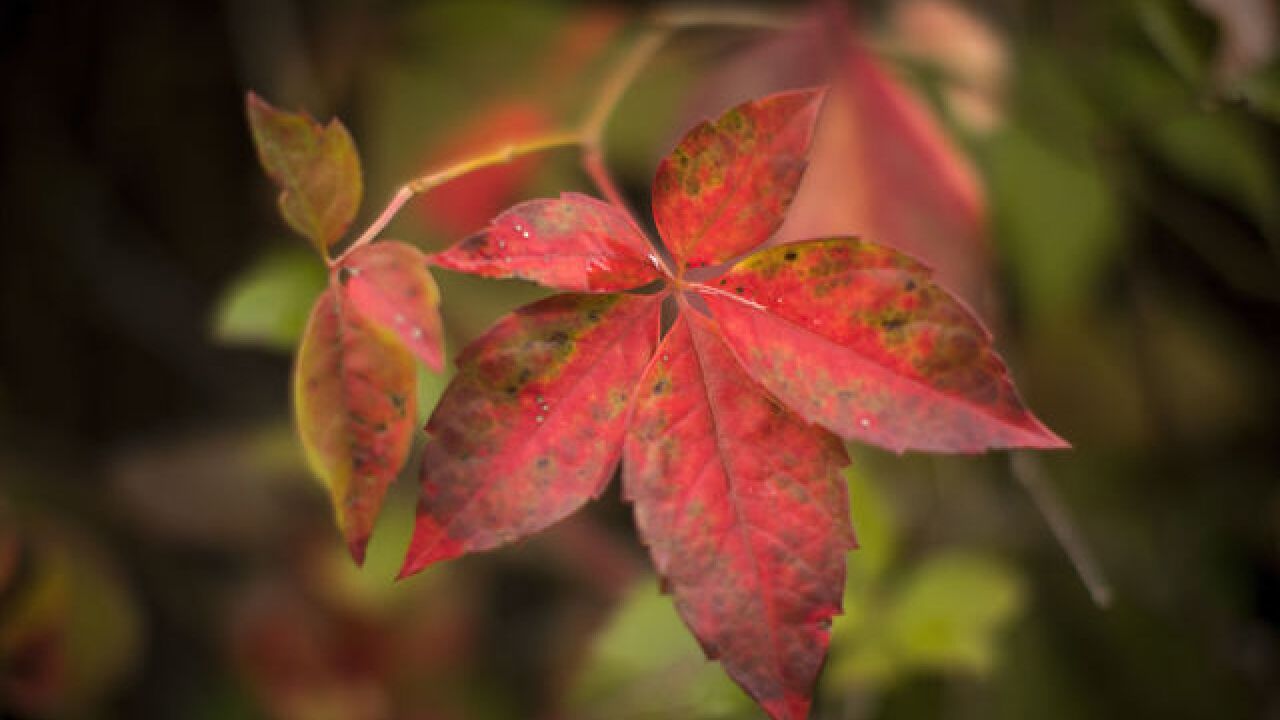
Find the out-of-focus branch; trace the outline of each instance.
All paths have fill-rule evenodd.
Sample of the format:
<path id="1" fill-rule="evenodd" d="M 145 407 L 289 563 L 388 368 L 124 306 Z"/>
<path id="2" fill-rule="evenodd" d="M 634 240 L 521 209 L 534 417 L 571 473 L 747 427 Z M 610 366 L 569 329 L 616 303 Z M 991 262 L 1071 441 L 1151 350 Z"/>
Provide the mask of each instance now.
<path id="1" fill-rule="evenodd" d="M 1055 492 L 1039 456 L 1030 452 L 1012 452 L 1011 457 L 1011 468 L 1014 476 L 1026 490 L 1043 517 L 1097 606 L 1105 609 L 1111 605 L 1112 589 L 1095 557 L 1071 518 L 1067 509 Z"/>

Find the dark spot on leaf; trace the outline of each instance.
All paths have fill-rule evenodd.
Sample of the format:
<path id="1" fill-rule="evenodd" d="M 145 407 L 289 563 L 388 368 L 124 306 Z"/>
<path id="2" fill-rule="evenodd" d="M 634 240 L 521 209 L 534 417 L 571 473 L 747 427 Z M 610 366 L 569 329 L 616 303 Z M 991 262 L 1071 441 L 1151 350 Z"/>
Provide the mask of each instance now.
<path id="1" fill-rule="evenodd" d="M 518 387 L 515 385 L 508 385 L 505 389 L 505 393 L 509 396 L 514 397 L 518 392 Z"/>
<path id="2" fill-rule="evenodd" d="M 407 400 L 405 396 L 397 393 L 390 393 L 389 399 L 397 413 L 402 416 L 405 414 Z"/>
<path id="3" fill-rule="evenodd" d="M 669 382 L 665 379 L 660 379 L 653 385 L 652 390 L 653 394 L 658 395 L 662 394 L 669 388 Z"/>
<path id="4" fill-rule="evenodd" d="M 908 292 L 912 292 L 917 289 L 917 285 L 914 279 L 908 279 L 904 286 L 904 291 Z"/>
<path id="5" fill-rule="evenodd" d="M 517 382 L 522 385 L 528 382 L 532 375 L 531 371 L 527 368 L 523 368 L 519 374 Z"/>
<path id="6" fill-rule="evenodd" d="M 549 342 L 556 345 L 563 345 L 567 343 L 569 339 L 569 337 L 567 333 L 563 331 L 556 331 L 547 338 Z"/>
<path id="7" fill-rule="evenodd" d="M 590 322 L 597 322 L 601 319 L 601 315 L 600 311 L 596 309 L 592 309 L 587 313 L 587 317 Z"/>
<path id="8" fill-rule="evenodd" d="M 339 283 L 345 286 L 354 274 L 350 268 L 344 266 L 339 269 L 338 275 Z"/>
<path id="9" fill-rule="evenodd" d="M 798 254 L 794 251 L 787 251 L 784 255 L 784 259 L 789 262 L 797 260 Z"/>
<path id="10" fill-rule="evenodd" d="M 741 286 L 739 286 L 735 288 L 735 293 L 740 294 L 744 293 L 744 288 Z"/>
<path id="11" fill-rule="evenodd" d="M 539 469 L 545 469 L 550 466 L 550 459 L 544 456 L 539 458 L 536 462 L 536 467 Z"/>
<path id="12" fill-rule="evenodd" d="M 881 325 L 884 330 L 891 331 L 897 330 L 903 327 L 906 321 L 902 316 L 893 316 L 885 319 L 881 324 Z"/>
<path id="13" fill-rule="evenodd" d="M 727 279 L 722 278 L 719 282 L 719 285 L 723 286 L 727 284 Z"/>

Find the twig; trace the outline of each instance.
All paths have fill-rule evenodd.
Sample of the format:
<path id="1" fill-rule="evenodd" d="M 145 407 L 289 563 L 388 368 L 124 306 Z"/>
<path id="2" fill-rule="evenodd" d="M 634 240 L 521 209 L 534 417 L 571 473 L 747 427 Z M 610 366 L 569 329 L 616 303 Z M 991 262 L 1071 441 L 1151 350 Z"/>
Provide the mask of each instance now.
<path id="1" fill-rule="evenodd" d="M 1012 452 L 1011 457 L 1011 468 L 1014 476 L 1026 490 L 1043 517 L 1097 606 L 1105 609 L 1111 605 L 1112 589 L 1095 557 L 1074 524 L 1066 508 L 1054 490 L 1038 455 L 1027 452 Z"/>
<path id="2" fill-rule="evenodd" d="M 602 84 L 586 117 L 577 130 L 557 132 L 506 145 L 416 179 L 400 187 L 371 225 L 336 258 L 330 261 L 330 266 L 339 263 L 351 252 L 375 240 L 410 199 L 475 170 L 507 163 L 518 157 L 553 148 L 577 146 L 581 149 L 583 169 L 607 200 L 625 210 L 627 205 L 607 169 L 603 156 L 603 136 L 605 127 L 625 94 L 639 74 L 678 29 L 709 26 L 777 29 L 791 27 L 796 23 L 793 18 L 763 11 L 708 8 L 700 9 L 658 11 L 650 19 L 651 26 L 643 31 Z"/>
<path id="3" fill-rule="evenodd" d="M 603 83 L 582 126 L 581 132 L 585 144 L 589 146 L 600 146 L 604 128 L 627 89 L 631 87 L 639 73 L 651 60 L 671 36 L 671 28 L 649 28 L 637 39 Z"/>
<path id="4" fill-rule="evenodd" d="M 425 192 L 471 172 L 484 168 L 508 163 L 519 157 L 552 148 L 582 145 L 582 137 L 579 132 L 549 134 L 520 143 L 507 144 L 488 153 L 476 156 L 411 181 L 400 187 L 385 208 L 365 232 L 350 245 L 334 263 L 338 262 L 349 253 L 375 239 L 409 200 L 414 196 Z"/>

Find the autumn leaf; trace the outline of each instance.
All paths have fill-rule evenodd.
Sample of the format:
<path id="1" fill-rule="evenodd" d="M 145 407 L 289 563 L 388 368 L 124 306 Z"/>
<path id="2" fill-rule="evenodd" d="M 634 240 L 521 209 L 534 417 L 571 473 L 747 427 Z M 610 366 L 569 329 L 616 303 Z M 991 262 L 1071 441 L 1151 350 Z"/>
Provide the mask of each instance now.
<path id="1" fill-rule="evenodd" d="M 977 452 L 994 447 L 1064 447 L 1064 443 L 1024 409 L 984 327 L 931 279 L 929 271 L 919 263 L 891 249 L 848 238 L 808 241 L 769 248 L 740 262 L 701 294 L 749 374 L 810 422 L 823 425 L 837 434 L 897 451 Z"/>
<path id="2" fill-rule="evenodd" d="M 646 239 L 624 212 L 606 203 L 578 193 L 567 193 L 556 199 L 534 200 L 515 206 L 494 219 L 487 230 L 434 256 L 431 260 L 440 267 L 486 277 L 503 278 L 517 277 L 562 290 L 589 292 L 624 290 L 644 285 L 660 277 Z"/>
<path id="3" fill-rule="evenodd" d="M 695 127 L 659 166 L 654 183 L 654 214 L 659 232 L 678 262 L 695 268 L 722 262 L 763 244 L 779 228 L 805 169 L 805 159 L 822 95 L 814 91 L 778 94 L 736 106 L 713 123 L 705 122 Z"/>
<path id="4" fill-rule="evenodd" d="M 848 462 L 842 446 L 777 403 L 745 375 L 712 322 L 697 313 L 685 313 L 667 335 L 641 385 L 623 459 L 625 492 L 635 506 L 637 526 L 658 571 L 671 587 L 679 612 L 707 652 L 774 717 L 807 718 L 811 692 L 826 651 L 830 618 L 839 612 L 845 572 L 844 553 L 854 546 L 844 481 L 839 469 Z"/>
<path id="5" fill-rule="evenodd" d="M 404 462 L 410 449 L 416 413 L 416 377 L 412 354 L 391 334 L 365 318 L 343 288 L 332 286 L 318 298 L 306 328 L 294 370 L 294 399 L 296 424 L 310 465 L 329 489 L 339 524 L 354 560 L 361 562 L 386 490 Z"/>
<path id="6" fill-rule="evenodd" d="M 427 260 L 420 251 L 403 243 L 384 241 L 355 249 L 338 264 L 338 276 L 347 296 L 359 313 L 385 331 L 393 334 L 425 364 L 438 373 L 443 367 L 442 340 L 443 333 L 438 309 L 439 291 L 429 271 Z"/>
<path id="7" fill-rule="evenodd" d="M 832 68 L 834 87 L 814 142 L 813 164 L 795 198 L 792 211 L 776 237 L 781 244 L 810 238 L 855 235 L 915 256 L 937 269 L 939 282 L 981 313 L 989 313 L 989 246 L 986 239 L 987 225 L 985 198 L 975 170 L 939 125 L 927 107 L 857 39 L 837 49 L 841 61 Z"/>
<path id="8" fill-rule="evenodd" d="M 626 495 L 635 505 L 638 528 L 682 616 L 704 648 L 775 720 L 805 718 L 827 645 L 827 624 L 840 609 L 845 553 L 854 543 L 840 468 L 848 462 L 838 436 L 891 448 L 968 452 L 1004 447 L 1060 447 L 1065 445 L 1024 408 L 982 324 L 934 280 L 925 266 L 898 251 L 853 238 L 807 240 L 758 250 L 725 269 L 716 267 L 764 245 L 779 227 L 801 179 L 823 92 L 804 89 L 755 99 L 693 129 L 660 165 L 653 198 L 655 221 L 674 262 L 669 268 L 621 209 L 576 194 L 524 203 L 502 214 L 483 232 L 431 258 L 439 266 L 489 277 L 518 277 L 577 293 L 552 296 L 506 316 L 458 357 L 458 373 L 429 421 L 417 522 L 402 577 L 446 559 L 519 540 L 561 519 L 601 492 L 621 458 Z M 661 307 L 674 298 L 675 321 L 659 343 Z"/>
<path id="9" fill-rule="evenodd" d="M 461 354 L 457 374 L 430 419 L 427 430 L 434 438 L 425 451 L 422 469 L 422 496 L 414 535 L 401 576 L 412 574 L 432 563 L 474 551 L 492 548 L 540 530 L 569 514 L 603 490 L 619 458 L 632 392 L 658 337 L 660 304 L 655 298 L 613 295 L 560 295 L 535 303 L 505 318 Z"/>
<path id="10" fill-rule="evenodd" d="M 356 215 L 362 196 L 362 178 L 359 158 L 352 139 L 344 125 L 335 118 L 323 127 L 307 114 L 282 111 L 272 106 L 253 93 L 249 93 L 246 102 L 250 125 L 261 163 L 268 174 L 280 188 L 279 203 L 280 211 L 289 225 L 313 243 L 323 256 L 343 235 Z"/>

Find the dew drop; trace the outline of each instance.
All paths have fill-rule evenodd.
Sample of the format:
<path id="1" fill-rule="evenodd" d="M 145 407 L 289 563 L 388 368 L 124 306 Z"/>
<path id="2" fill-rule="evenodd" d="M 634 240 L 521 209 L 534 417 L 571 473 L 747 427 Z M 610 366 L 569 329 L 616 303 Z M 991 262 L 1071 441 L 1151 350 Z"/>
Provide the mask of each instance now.
<path id="1" fill-rule="evenodd" d="M 405 319 L 402 314 L 397 313 L 394 317 L 394 322 L 397 324 L 405 324 Z"/>
<path id="2" fill-rule="evenodd" d="M 411 331 L 411 337 L 415 340 L 420 340 L 423 336 L 423 332 L 421 328 L 415 327 Z"/>
<path id="3" fill-rule="evenodd" d="M 505 250 L 506 248 L 506 243 L 503 239 L 498 242 L 498 246 L 500 250 Z"/>
<path id="4" fill-rule="evenodd" d="M 864 416 L 858 420 L 859 424 L 863 429 L 867 429 L 871 427 L 872 422 L 870 418 Z"/>
<path id="5" fill-rule="evenodd" d="M 662 356 L 663 363 L 664 362 L 669 362 L 669 354 L 665 353 Z"/>
<path id="6" fill-rule="evenodd" d="M 521 234 L 523 238 L 528 239 L 530 236 L 530 232 L 527 230 L 522 230 Z"/>
<path id="7" fill-rule="evenodd" d="M 545 419 L 543 415 L 537 415 L 535 418 L 535 422 L 539 423 L 543 423 Z"/>

